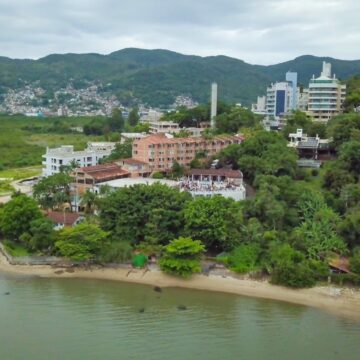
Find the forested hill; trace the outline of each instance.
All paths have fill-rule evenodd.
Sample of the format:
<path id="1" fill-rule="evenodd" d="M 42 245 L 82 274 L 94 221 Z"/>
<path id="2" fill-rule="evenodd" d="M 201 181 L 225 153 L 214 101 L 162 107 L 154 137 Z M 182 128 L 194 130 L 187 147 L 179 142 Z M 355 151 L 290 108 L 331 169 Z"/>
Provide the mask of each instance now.
<path id="1" fill-rule="evenodd" d="M 215 80 L 219 85 L 219 96 L 224 100 L 230 102 L 240 102 L 247 105 L 256 99 L 257 95 L 263 94 L 269 82 L 284 79 L 284 73 L 289 70 L 298 71 L 300 83 L 306 85 L 313 74 L 317 75 L 321 72 L 322 61 L 326 60 L 332 63 L 334 72 L 339 78 L 344 80 L 353 75 L 360 74 L 360 60 L 348 61 L 310 56 L 302 56 L 290 61 L 279 64 L 267 66 L 252 65 L 240 60 L 224 56 L 203 57 L 184 55 L 175 52 L 164 50 L 147 50 L 128 48 L 107 55 L 93 54 L 78 54 L 50 55 L 38 60 L 23 60 L 0 57 L 0 93 L 10 88 L 19 88 L 28 83 L 34 84 L 38 81 L 39 85 L 50 91 L 64 87 L 71 81 L 74 86 L 80 87 L 87 86 L 89 81 L 98 81 L 105 85 L 105 90 L 112 91 L 122 99 L 134 97 L 153 106 L 171 104 L 177 95 L 190 95 L 199 102 L 205 102 L 209 100 L 210 83 Z"/>

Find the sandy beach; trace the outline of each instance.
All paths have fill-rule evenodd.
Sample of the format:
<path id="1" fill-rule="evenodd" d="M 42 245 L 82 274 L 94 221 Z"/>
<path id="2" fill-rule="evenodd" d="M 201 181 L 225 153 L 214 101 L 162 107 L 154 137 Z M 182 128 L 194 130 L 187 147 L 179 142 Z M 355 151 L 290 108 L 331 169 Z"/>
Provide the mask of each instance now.
<path id="1" fill-rule="evenodd" d="M 145 271 L 140 269 L 136 269 L 129 272 L 129 269 L 123 268 L 116 269 L 108 268 L 99 268 L 95 267 L 90 269 L 77 268 L 73 269 L 55 268 L 50 266 L 20 265 L 10 265 L 5 257 L 0 252 L 0 271 L 15 274 L 34 276 L 60 278 L 83 278 L 129 282 L 162 287 L 177 287 L 220 292 L 267 299 L 282 301 L 314 307 L 339 315 L 360 319 L 360 289 L 356 289 L 332 286 L 319 286 L 309 289 L 305 289 L 295 290 L 283 287 L 272 285 L 265 281 L 247 280 L 242 280 L 231 277 L 197 275 L 185 280 L 167 275 L 157 270 L 151 270 Z"/>

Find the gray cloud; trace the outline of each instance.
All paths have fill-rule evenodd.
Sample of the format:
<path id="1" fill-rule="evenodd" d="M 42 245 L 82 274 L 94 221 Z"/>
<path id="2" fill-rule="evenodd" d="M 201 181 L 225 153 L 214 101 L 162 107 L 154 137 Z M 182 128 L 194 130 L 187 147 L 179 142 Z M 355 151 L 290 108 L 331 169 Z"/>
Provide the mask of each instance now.
<path id="1" fill-rule="evenodd" d="M 38 58 L 51 53 L 75 52 L 79 53 L 92 52 L 108 53 L 125 47 L 164 48 L 188 54 L 196 54 L 204 56 L 222 54 L 239 58 L 252 63 L 269 64 L 288 60 L 303 54 L 325 55 L 346 59 L 360 58 L 360 26 L 357 18 L 360 13 L 360 0 L 199 0 L 172 1 L 168 0 L 134 0 L 130 1 L 106 0 L 0 0 L 0 55 L 21 58 Z"/>

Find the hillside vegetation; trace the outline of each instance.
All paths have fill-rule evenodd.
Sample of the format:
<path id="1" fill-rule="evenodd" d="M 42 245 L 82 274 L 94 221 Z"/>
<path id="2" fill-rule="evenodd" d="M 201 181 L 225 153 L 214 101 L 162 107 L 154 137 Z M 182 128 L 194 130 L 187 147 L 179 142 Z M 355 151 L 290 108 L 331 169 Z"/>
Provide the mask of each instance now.
<path id="1" fill-rule="evenodd" d="M 23 60 L 0 57 L 0 94 L 11 88 L 18 88 L 30 83 L 39 85 L 50 92 L 65 87 L 71 82 L 75 87 L 82 87 L 91 82 L 101 82 L 104 86 L 102 91 L 111 91 L 117 94 L 120 100 L 137 99 L 152 106 L 167 105 L 172 103 L 177 95 L 189 95 L 199 102 L 208 102 L 210 94 L 210 83 L 216 81 L 219 85 L 219 95 L 222 100 L 229 102 L 240 102 L 248 106 L 259 95 L 264 94 L 266 87 L 270 82 L 284 79 L 286 70 L 297 71 L 299 75 L 299 82 L 306 85 L 313 74 L 319 75 L 324 60 L 332 63 L 333 72 L 341 79 L 345 80 L 352 76 L 360 73 L 360 60 L 346 61 L 323 57 L 303 56 L 284 63 L 267 66 L 252 65 L 240 60 L 224 56 L 201 57 L 184 55 L 166 50 L 147 50 L 128 48 L 107 55 L 93 54 L 76 54 L 52 55 L 36 60 Z"/>

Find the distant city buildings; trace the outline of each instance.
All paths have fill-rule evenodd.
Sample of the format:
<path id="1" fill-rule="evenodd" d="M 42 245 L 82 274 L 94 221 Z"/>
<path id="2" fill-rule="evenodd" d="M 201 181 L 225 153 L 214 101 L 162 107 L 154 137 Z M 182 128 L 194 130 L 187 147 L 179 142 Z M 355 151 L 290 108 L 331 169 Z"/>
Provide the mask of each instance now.
<path id="1" fill-rule="evenodd" d="M 346 94 L 346 85 L 342 84 L 336 77 L 331 75 L 331 64 L 323 61 L 323 68 L 320 77 L 316 78 L 314 77 L 310 80 L 308 88 L 300 88 L 298 85 L 298 74 L 295 72 L 287 72 L 285 77 L 286 81 L 273 83 L 267 89 L 266 96 L 261 96 L 257 98 L 257 103 L 252 105 L 252 112 L 265 116 L 265 124 L 269 127 L 281 127 L 284 123 L 284 117 L 293 110 L 300 110 L 306 113 L 317 121 L 326 122 L 332 117 L 341 113 Z"/>

